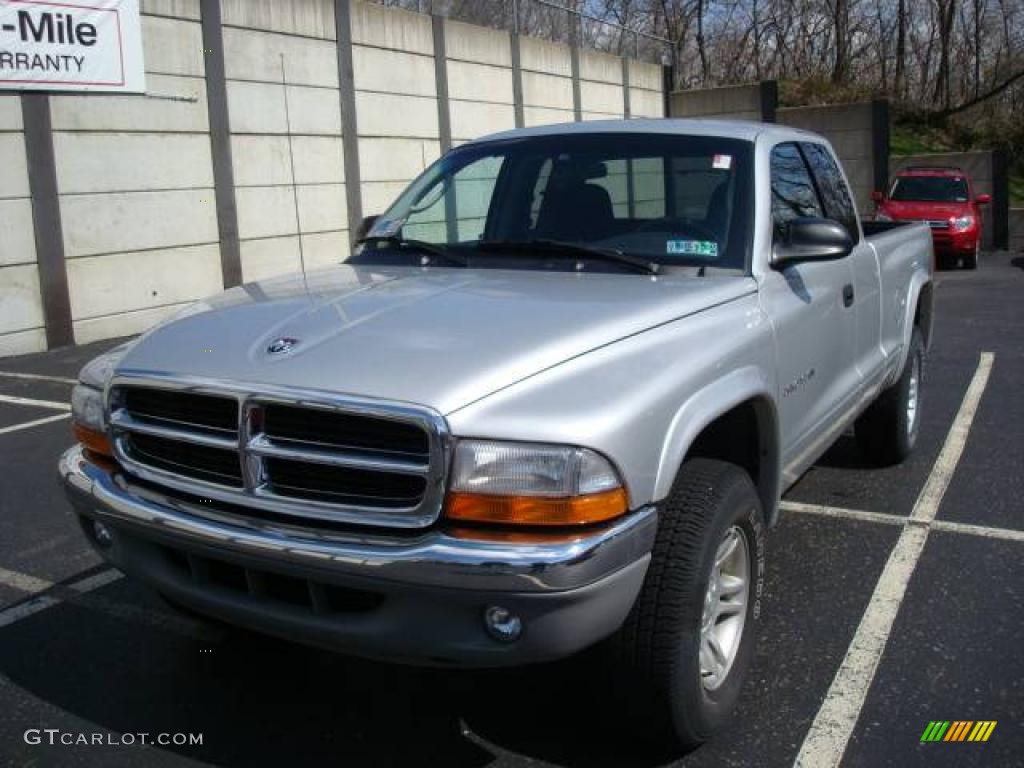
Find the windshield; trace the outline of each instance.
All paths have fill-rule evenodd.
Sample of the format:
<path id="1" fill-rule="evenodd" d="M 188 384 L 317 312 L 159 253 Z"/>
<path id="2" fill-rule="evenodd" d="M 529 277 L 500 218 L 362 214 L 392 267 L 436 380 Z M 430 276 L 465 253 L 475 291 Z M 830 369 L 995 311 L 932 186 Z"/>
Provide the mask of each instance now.
<path id="1" fill-rule="evenodd" d="M 451 152 L 423 173 L 367 233 L 377 248 L 387 248 L 399 239 L 440 246 L 469 259 L 474 266 L 487 266 L 497 260 L 494 244 L 522 244 L 526 256 L 530 245 L 542 242 L 583 246 L 570 252 L 575 260 L 587 261 L 583 249 L 614 251 L 661 265 L 709 266 L 745 270 L 752 230 L 752 144 L 728 138 L 673 135 L 616 133 L 533 136 L 469 145 Z M 619 270 L 623 266 L 605 261 L 586 268 Z"/>
<path id="2" fill-rule="evenodd" d="M 968 190 L 966 180 L 961 177 L 929 176 L 909 176 L 899 178 L 895 181 L 890 196 L 891 200 L 902 201 L 943 202 L 968 202 Z"/>

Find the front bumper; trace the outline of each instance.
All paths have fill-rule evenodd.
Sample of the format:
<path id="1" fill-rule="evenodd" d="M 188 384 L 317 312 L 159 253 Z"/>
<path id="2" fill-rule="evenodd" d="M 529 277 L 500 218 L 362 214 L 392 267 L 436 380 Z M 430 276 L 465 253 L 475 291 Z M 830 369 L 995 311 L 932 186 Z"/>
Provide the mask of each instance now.
<path id="1" fill-rule="evenodd" d="M 969 230 L 964 232 L 932 231 L 934 251 L 938 255 L 969 255 L 974 253 L 980 236 L 980 232 Z"/>
<path id="2" fill-rule="evenodd" d="M 202 613 L 263 632 L 360 655 L 412 663 L 487 666 L 522 664 L 568 656 L 611 634 L 622 624 L 643 584 L 657 524 L 654 507 L 646 507 L 598 531 L 582 532 L 570 540 L 547 543 L 507 543 L 458 538 L 438 530 L 416 535 L 312 531 L 215 510 L 138 484 L 121 472 L 91 461 L 78 445 L 61 456 L 60 471 L 68 497 L 97 551 L 116 567 L 147 582 L 172 599 Z M 484 609 L 495 604 L 521 617 L 524 631 L 514 643 L 496 640 L 485 630 Z M 112 543 L 100 547 L 87 520 L 99 520 L 114 534 Z"/>

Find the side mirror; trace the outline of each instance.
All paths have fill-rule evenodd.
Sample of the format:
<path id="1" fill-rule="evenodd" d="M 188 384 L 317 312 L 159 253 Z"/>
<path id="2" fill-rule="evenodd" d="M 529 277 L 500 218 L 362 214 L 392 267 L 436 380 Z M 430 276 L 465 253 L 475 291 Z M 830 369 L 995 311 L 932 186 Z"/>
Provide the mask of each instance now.
<path id="1" fill-rule="evenodd" d="M 853 240 L 846 227 L 835 220 L 812 217 L 803 217 L 792 220 L 786 225 L 781 238 L 775 245 L 773 251 L 773 266 L 779 268 L 795 263 L 807 261 L 823 261 L 840 259 L 850 254 L 853 248 Z"/>
<path id="2" fill-rule="evenodd" d="M 871 191 L 871 200 L 877 204 L 881 204 L 884 200 L 884 193 L 878 190 Z"/>
<path id="3" fill-rule="evenodd" d="M 981 205 L 985 205 L 991 202 L 991 194 L 978 194 L 975 199 L 977 204 Z"/>
<path id="4" fill-rule="evenodd" d="M 356 230 L 356 241 L 365 238 L 379 217 L 379 215 L 371 215 L 363 218 Z"/>

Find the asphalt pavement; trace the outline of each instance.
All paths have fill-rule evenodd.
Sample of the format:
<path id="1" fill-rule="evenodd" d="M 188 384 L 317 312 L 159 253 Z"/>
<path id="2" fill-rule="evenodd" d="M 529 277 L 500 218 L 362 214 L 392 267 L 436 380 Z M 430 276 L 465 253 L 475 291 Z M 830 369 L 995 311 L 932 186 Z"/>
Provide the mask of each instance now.
<path id="1" fill-rule="evenodd" d="M 937 277 L 935 338 L 926 369 L 920 442 L 913 457 L 899 467 L 873 468 L 862 459 L 851 437 L 843 437 L 787 495 L 780 523 L 768 536 L 768 571 L 757 655 L 733 724 L 702 748 L 671 764 L 689 768 L 730 766 L 791 766 L 800 754 L 810 766 L 840 743 L 844 766 L 1024 766 L 1024 397 L 1024 256 L 985 256 L 979 271 L 942 271 Z M 655 766 L 667 763 L 649 750 L 644 733 L 615 724 L 619 703 L 604 696 L 588 657 L 521 670 L 474 673 L 416 669 L 354 659 L 197 621 L 171 609 L 149 590 L 105 566 L 86 543 L 56 481 L 56 457 L 71 441 L 66 405 L 79 366 L 115 341 L 0 361 L 0 766 L 267 766 L 306 764 L 357 766 Z M 921 742 L 931 721 L 996 721 L 986 742 Z M 974 402 L 967 391 L 984 367 L 983 385 Z M 913 560 L 900 559 L 917 542 Z"/>

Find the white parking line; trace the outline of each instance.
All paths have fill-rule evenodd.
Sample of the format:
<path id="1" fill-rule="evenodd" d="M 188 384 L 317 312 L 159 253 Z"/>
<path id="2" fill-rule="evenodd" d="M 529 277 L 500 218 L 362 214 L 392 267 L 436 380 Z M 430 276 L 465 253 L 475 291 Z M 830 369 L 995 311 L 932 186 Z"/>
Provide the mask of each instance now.
<path id="1" fill-rule="evenodd" d="M 969 431 L 990 374 L 994 358 L 992 353 L 984 352 L 938 458 L 916 502 L 910 520 L 918 524 L 905 526 L 885 566 L 843 661 L 811 726 L 794 763 L 798 768 L 833 768 L 840 763 L 872 682 L 901 603 L 929 532 L 929 528 L 963 451 Z"/>
<path id="2" fill-rule="evenodd" d="M 815 515 L 900 526 L 908 524 L 921 525 L 933 530 L 998 539 L 1024 542 L 1024 530 L 1011 529 L 941 520 L 921 521 L 914 518 L 899 515 L 817 505 L 783 500 L 780 504 L 780 511 Z"/>
<path id="3" fill-rule="evenodd" d="M 53 594 L 45 594 L 0 611 L 0 627 L 5 627 L 55 605 L 61 602 L 61 598 Z M 33 594 L 58 589 L 60 585 L 50 581 L 19 572 L 0 568 L 0 583 L 22 592 Z M 82 594 L 106 585 L 122 577 L 122 573 L 109 569 L 76 582 L 66 585 L 66 589 Z"/>
<path id="4" fill-rule="evenodd" d="M 70 403 L 45 400 L 41 400 L 7 395 L 0 395 L 0 402 L 18 405 L 32 406 L 57 410 L 70 411 L 71 407 Z"/>
<path id="5" fill-rule="evenodd" d="M 69 384 L 77 384 L 76 379 L 49 375 L 22 373 L 0 371 L 0 378 L 10 378 L 28 380 L 34 380 L 55 382 Z"/>
<path id="6" fill-rule="evenodd" d="M 49 417 L 46 417 L 23 423 L 6 427 L 0 428 L 0 435 L 11 433 L 65 419 L 70 418 L 70 413 L 64 413 Z"/>

